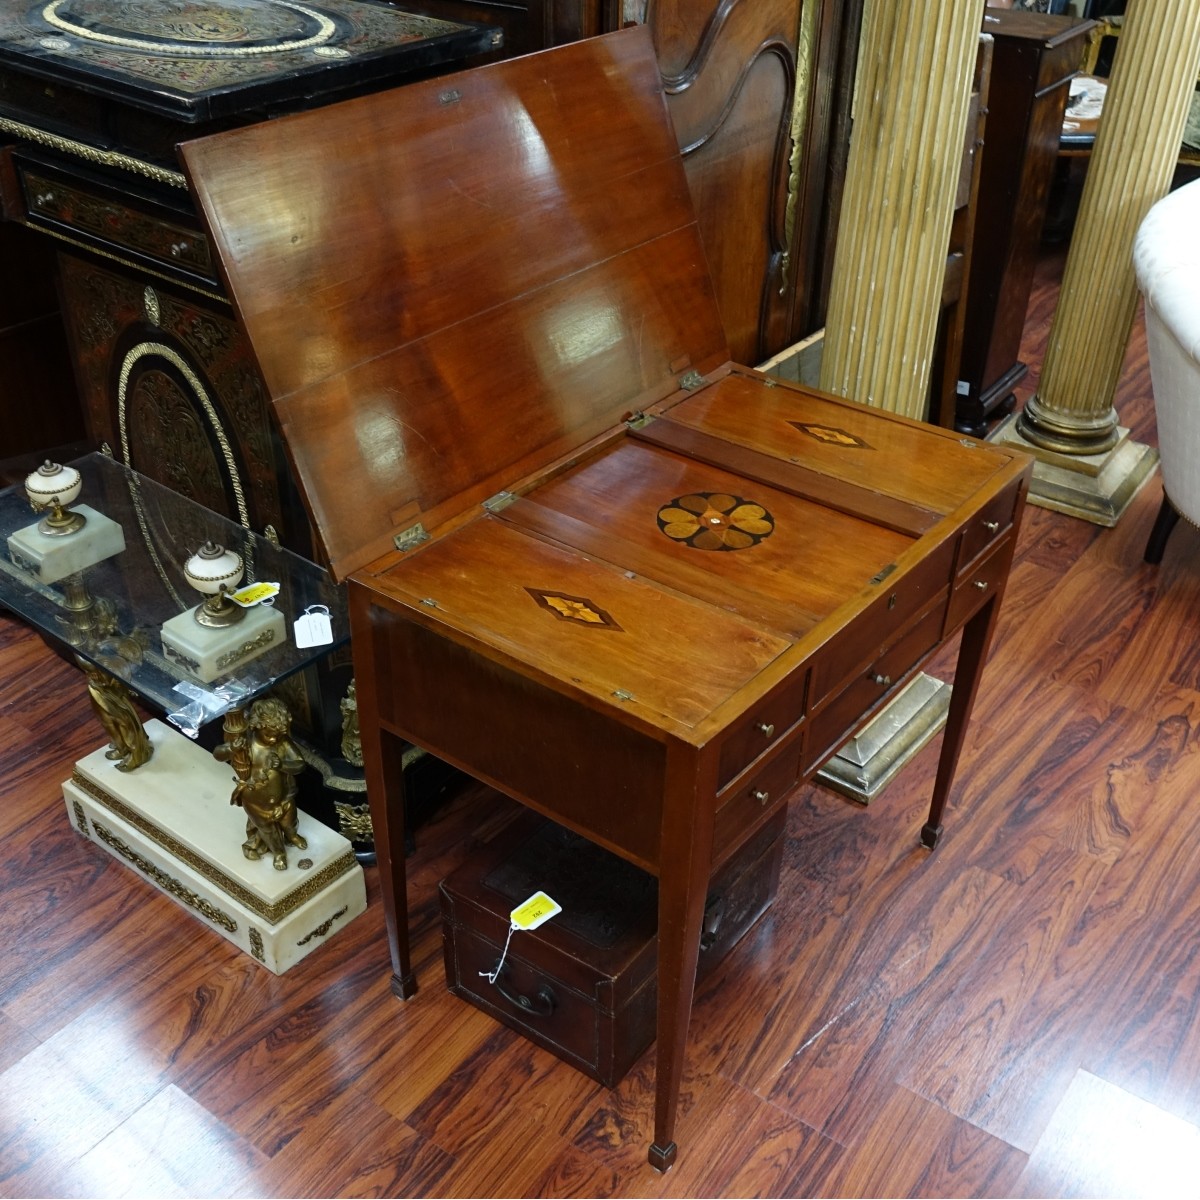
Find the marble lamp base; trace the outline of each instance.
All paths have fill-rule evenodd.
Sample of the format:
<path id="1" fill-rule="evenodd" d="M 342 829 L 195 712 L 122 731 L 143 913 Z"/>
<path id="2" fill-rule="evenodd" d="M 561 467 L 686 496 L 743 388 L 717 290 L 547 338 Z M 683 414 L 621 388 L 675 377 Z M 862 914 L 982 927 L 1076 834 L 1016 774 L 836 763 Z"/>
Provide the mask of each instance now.
<path id="1" fill-rule="evenodd" d="M 276 974 L 282 974 L 334 935 L 367 908 L 364 874 L 347 839 L 301 811 L 298 830 L 308 843 L 306 851 L 288 847 L 288 870 L 275 871 L 269 856 L 252 862 L 241 853 L 246 821 L 241 809 L 229 803 L 235 780 L 231 769 L 193 742 L 155 719 L 144 724 L 155 751 L 151 761 L 131 772 L 120 772 L 102 748 L 77 762 L 71 777 L 62 787 L 71 826 L 153 886 L 168 895 L 206 927 L 230 941 Z"/>
<path id="2" fill-rule="evenodd" d="M 31 572 L 43 583 L 55 583 L 122 552 L 125 548 L 124 535 L 119 524 L 85 504 L 77 504 L 71 510 L 86 518 L 86 524 L 80 529 L 68 535 L 48 535 L 41 532 L 36 522 L 11 534 L 7 540 L 9 554 L 13 563 Z"/>
<path id="3" fill-rule="evenodd" d="M 285 620 L 281 612 L 267 606 L 261 605 L 245 610 L 243 619 L 232 625 L 221 628 L 204 627 L 196 621 L 192 608 L 164 622 L 161 632 L 164 654 L 172 664 L 186 672 L 189 677 L 207 683 L 283 643 L 287 636 Z"/>

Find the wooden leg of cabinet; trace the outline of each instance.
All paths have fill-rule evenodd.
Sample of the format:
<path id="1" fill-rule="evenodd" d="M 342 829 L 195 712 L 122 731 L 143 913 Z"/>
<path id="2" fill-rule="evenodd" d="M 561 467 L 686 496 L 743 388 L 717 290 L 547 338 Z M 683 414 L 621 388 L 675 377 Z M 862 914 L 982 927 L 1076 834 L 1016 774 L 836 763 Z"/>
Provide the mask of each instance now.
<path id="1" fill-rule="evenodd" d="M 351 630 L 356 652 L 356 687 L 365 774 L 393 975 L 391 985 L 393 993 L 402 999 L 412 998 L 418 986 L 411 964 L 408 926 L 403 776 L 402 763 L 404 742 L 380 726 L 379 680 L 385 677 L 386 662 L 380 661 L 387 648 L 387 634 L 374 628 L 387 617 L 372 606 L 362 590 L 351 586 Z"/>
<path id="2" fill-rule="evenodd" d="M 691 1011 L 713 844 L 713 811 L 710 805 L 696 804 L 697 797 L 715 794 L 716 771 L 715 758 L 703 765 L 691 749 L 675 744 L 668 749 L 660 851 L 659 888 L 658 987 L 655 1137 L 648 1154 L 649 1163 L 662 1173 L 670 1168 L 677 1154 L 674 1131 Z"/>
<path id="3" fill-rule="evenodd" d="M 921 832 L 921 844 L 931 849 L 936 846 L 942 831 L 942 817 L 957 767 L 976 693 L 991 640 L 998 608 L 999 595 L 995 595 L 964 624 L 943 741 L 928 819 Z"/>

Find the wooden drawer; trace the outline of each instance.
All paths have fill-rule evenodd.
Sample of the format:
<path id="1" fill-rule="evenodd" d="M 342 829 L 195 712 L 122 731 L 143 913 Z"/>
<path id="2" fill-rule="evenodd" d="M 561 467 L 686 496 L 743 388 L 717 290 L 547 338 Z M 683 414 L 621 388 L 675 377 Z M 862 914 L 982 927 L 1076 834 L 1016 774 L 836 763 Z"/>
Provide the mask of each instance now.
<path id="1" fill-rule="evenodd" d="M 124 198 L 106 194 L 104 190 L 79 187 L 50 172 L 44 173 L 24 162 L 20 167 L 27 214 L 31 224 L 70 232 L 86 244 L 122 255 L 131 254 L 172 269 L 189 278 L 201 278 L 213 287 L 219 287 L 206 236 L 173 213 L 144 211 L 128 203 Z"/>
<path id="2" fill-rule="evenodd" d="M 757 770 L 750 771 L 718 794 L 713 843 L 713 862 L 720 862 L 729 847 L 737 842 L 746 832 L 778 810 L 794 787 L 798 778 L 803 736 L 798 733 L 785 748 L 768 763 Z"/>
<path id="3" fill-rule="evenodd" d="M 993 498 L 969 523 L 963 533 L 959 564 L 960 572 L 1007 533 L 1012 524 L 1019 487 L 1018 482 Z"/>
<path id="4" fill-rule="evenodd" d="M 852 623 L 820 650 L 814 666 L 811 705 L 815 707 L 864 664 L 877 658 L 881 648 L 890 645 L 904 626 L 951 582 L 954 540 L 947 540 L 890 587 L 885 586 L 862 618 Z"/>
<path id="5" fill-rule="evenodd" d="M 1003 583 L 1007 575 L 1013 548 L 1008 540 L 994 547 L 986 557 L 974 563 L 959 577 L 951 596 L 946 619 L 946 630 L 947 636 L 969 618 Z"/>
<path id="6" fill-rule="evenodd" d="M 809 679 L 808 671 L 799 669 L 759 703 L 740 721 L 731 727 L 720 753 L 718 787 L 723 789 L 744 769 L 782 739 L 803 717 L 806 710 Z"/>
<path id="7" fill-rule="evenodd" d="M 866 716 L 898 691 L 906 675 L 939 641 L 942 630 L 943 608 L 937 604 L 906 630 L 818 713 L 809 722 L 807 748 L 804 755 L 804 772 L 819 765 Z"/>

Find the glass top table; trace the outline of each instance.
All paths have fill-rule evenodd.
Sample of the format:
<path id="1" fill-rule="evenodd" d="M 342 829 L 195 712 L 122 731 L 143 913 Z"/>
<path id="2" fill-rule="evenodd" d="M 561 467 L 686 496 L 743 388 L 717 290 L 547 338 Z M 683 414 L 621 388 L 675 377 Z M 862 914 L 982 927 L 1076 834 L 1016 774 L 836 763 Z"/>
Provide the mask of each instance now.
<path id="1" fill-rule="evenodd" d="M 68 508 L 89 518 L 82 530 L 55 538 L 52 552 L 41 559 L 28 548 L 50 544 L 33 533 L 44 513 L 35 512 L 22 484 L 0 491 L 0 605 L 51 637 L 71 647 L 80 660 L 123 682 L 192 738 L 202 725 L 247 705 L 280 682 L 348 641 L 349 627 L 345 593 L 322 568 L 120 464 L 103 453 L 92 453 L 70 463 L 82 476 L 81 492 Z M 184 563 L 208 541 L 238 552 L 245 566 L 239 590 L 256 581 L 280 585 L 267 610 L 246 609 L 246 641 L 233 634 L 234 648 L 204 669 L 176 643 L 169 629 L 177 627 L 185 638 L 203 645 L 210 632 L 180 614 L 190 613 L 206 598 L 185 579 Z M 298 646 L 294 623 L 306 613 L 328 611 L 331 639 L 312 646 Z"/>

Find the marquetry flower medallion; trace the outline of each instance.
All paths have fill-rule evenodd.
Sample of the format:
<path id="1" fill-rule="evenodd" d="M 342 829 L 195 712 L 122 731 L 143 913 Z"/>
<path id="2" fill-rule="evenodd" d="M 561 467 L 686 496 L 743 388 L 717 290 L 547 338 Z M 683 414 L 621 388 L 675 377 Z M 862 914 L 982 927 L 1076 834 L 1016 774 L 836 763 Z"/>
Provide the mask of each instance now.
<path id="1" fill-rule="evenodd" d="M 774 519 L 761 505 L 726 493 L 692 493 L 673 500 L 658 511 L 657 520 L 660 529 L 667 537 L 697 549 L 715 551 L 733 551 L 746 549 L 759 543 L 774 531 Z"/>
<path id="2" fill-rule="evenodd" d="M 594 628 L 606 628 L 623 632 L 621 626 L 604 610 L 588 599 L 559 592 L 526 587 L 526 590 L 539 605 L 558 619 Z"/>
<path id="3" fill-rule="evenodd" d="M 829 445 L 847 448 L 853 448 L 874 449 L 864 439 L 843 429 L 800 422 L 790 422 L 797 430 L 816 441 Z"/>

